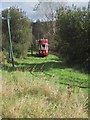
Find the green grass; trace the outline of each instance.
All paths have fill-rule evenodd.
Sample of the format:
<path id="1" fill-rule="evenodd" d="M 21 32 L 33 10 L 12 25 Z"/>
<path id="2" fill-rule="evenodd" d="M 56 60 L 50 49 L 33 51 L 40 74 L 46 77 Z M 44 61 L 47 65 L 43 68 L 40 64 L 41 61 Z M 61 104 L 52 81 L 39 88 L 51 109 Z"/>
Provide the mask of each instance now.
<path id="1" fill-rule="evenodd" d="M 49 56 L 45 57 L 38 57 L 32 56 L 31 57 L 29 53 L 27 57 L 23 59 L 15 59 L 15 67 L 13 71 L 11 65 L 12 64 L 6 63 L 5 62 L 4 67 L 2 71 L 3 80 L 2 91 L 3 100 L 2 115 L 4 117 L 16 117 L 16 118 L 20 117 L 29 118 L 27 117 L 36 118 L 40 117 L 43 118 L 48 118 L 53 117 L 57 118 L 57 117 L 61 118 L 78 117 L 84 118 L 87 117 L 87 113 L 85 107 L 86 101 L 88 94 L 88 74 L 84 73 L 81 69 L 76 70 L 75 68 L 68 67 L 63 61 L 63 60 L 59 58 L 55 55 L 49 54 Z"/>

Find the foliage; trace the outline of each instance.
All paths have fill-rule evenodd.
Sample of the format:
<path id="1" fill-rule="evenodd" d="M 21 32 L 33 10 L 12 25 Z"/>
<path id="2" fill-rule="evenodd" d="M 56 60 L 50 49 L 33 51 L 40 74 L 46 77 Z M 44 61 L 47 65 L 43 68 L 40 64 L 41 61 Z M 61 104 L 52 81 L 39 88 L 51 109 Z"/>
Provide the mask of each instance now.
<path id="1" fill-rule="evenodd" d="M 77 8 L 76 6 L 72 5 L 72 8 L 64 7 L 66 8 L 62 7 L 58 10 L 57 11 L 57 26 L 56 24 L 57 30 L 57 34 L 58 48 L 60 55 L 61 55 L 67 59 L 70 63 L 78 63 L 85 64 L 89 62 L 90 60 L 89 55 L 88 57 L 88 52 L 90 48 L 90 42 L 88 40 L 88 36 L 90 29 L 89 31 L 90 26 L 89 28 L 90 23 L 89 19 L 90 13 L 88 10 L 89 9 L 84 7 L 82 8 Z"/>
<path id="2" fill-rule="evenodd" d="M 13 7 L 12 6 L 9 10 L 10 11 L 10 15 L 11 19 L 10 18 L 11 28 L 11 34 L 13 47 L 14 51 L 14 55 L 17 57 L 23 56 L 27 54 L 26 53 L 29 47 L 30 47 L 31 41 L 31 31 L 32 33 L 31 29 L 30 20 L 25 16 L 25 12 L 20 9 Z M 8 50 L 9 50 L 9 40 L 8 33 L 7 22 L 8 21 L 4 20 L 2 22 L 2 46 Z M 9 11 L 6 9 L 2 11 L 2 17 L 7 18 L 7 12 Z"/>

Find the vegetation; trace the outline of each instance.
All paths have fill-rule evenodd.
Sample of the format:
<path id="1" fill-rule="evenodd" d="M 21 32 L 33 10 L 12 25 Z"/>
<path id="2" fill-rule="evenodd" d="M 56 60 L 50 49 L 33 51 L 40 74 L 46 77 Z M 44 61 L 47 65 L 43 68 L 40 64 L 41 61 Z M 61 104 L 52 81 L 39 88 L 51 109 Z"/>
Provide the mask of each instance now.
<path id="1" fill-rule="evenodd" d="M 27 51 L 30 46 L 32 38 L 32 33 L 31 29 L 30 20 L 25 16 L 25 12 L 20 9 L 13 7 L 12 6 L 9 10 L 9 13 L 11 18 L 10 22 L 11 28 L 12 41 L 14 52 L 14 56 L 17 57 L 25 56 Z M 8 34 L 7 21 L 4 19 L 2 22 L 2 44 L 3 48 L 5 48 L 8 52 L 9 48 L 9 41 Z M 2 17 L 7 18 L 8 10 L 6 9 L 2 11 Z"/>
<path id="2" fill-rule="evenodd" d="M 88 39 L 89 28 L 88 30 L 90 23 L 88 22 L 90 22 L 88 18 L 89 18 L 90 14 L 90 12 L 87 10 L 89 9 L 84 7 L 82 8 L 81 9 L 76 7 L 77 6 L 72 6 L 71 10 L 70 8 L 62 7 L 57 11 L 57 34 L 58 48 L 60 55 L 62 55 L 66 60 L 67 61 L 70 63 L 75 63 L 75 64 L 77 63 L 85 65 L 87 68 L 88 66 L 88 64 L 90 60 L 88 53 L 88 52 L 90 48 L 90 43 Z"/>
<path id="3" fill-rule="evenodd" d="M 3 117 L 9 118 L 14 117 L 18 118 L 20 117 L 27 118 L 31 117 L 32 118 L 39 118 L 37 117 L 44 118 L 71 118 L 71 117 L 76 118 L 84 118 L 88 117 L 87 110 L 85 107 L 88 94 L 88 75 L 78 70 L 71 68 L 69 68 L 65 65 L 63 60 L 59 58 L 55 55 L 50 54 L 49 56 L 43 58 L 39 57 L 33 57 L 28 53 L 27 57 L 23 59 L 16 59 L 15 68 L 13 72 L 11 66 L 11 65 L 7 63 L 3 66 L 2 74 L 3 78 L 2 93 L 3 98 L 3 102 L 2 113 Z"/>
<path id="4" fill-rule="evenodd" d="M 55 10 L 51 12 L 53 16 L 49 18 L 53 18 L 54 19 L 42 22 L 38 20 L 36 23 L 33 23 L 33 35 L 35 39 L 35 40 L 41 38 L 48 38 L 49 42 L 49 49 L 52 53 L 53 51 L 58 53 L 60 53 L 58 54 L 64 58 L 65 58 L 66 62 L 71 65 L 72 64 L 80 64 L 84 67 L 88 68 L 89 71 L 89 63 L 90 59 L 89 55 L 90 43 L 88 39 L 88 35 L 90 30 L 89 29 L 89 19 L 90 13 L 89 9 L 90 9 L 88 5 L 88 8 L 82 7 L 84 8 L 79 8 L 73 5 L 72 5 L 71 9 L 70 7 L 63 6 L 65 7 L 60 7 L 57 11 L 55 16 Z M 52 10 L 55 8 L 53 6 L 49 8 Z M 48 14 L 47 12 L 46 14 Z M 56 15 L 56 19 L 55 17 Z M 48 15 L 47 16 L 48 18 Z"/>
<path id="5" fill-rule="evenodd" d="M 31 23 L 29 19 L 28 19 L 23 11 L 17 8 L 13 7 L 10 8 L 11 24 L 11 28 L 12 40 L 14 52 L 14 59 L 15 67 L 12 67 L 10 61 L 7 60 L 9 45 L 8 39 L 7 24 L 6 20 L 2 20 L 2 46 L 4 49 L 0 54 L 3 57 L 0 60 L 0 64 L 2 64 L 2 71 L 0 71 L 3 80 L 2 85 L 2 117 L 5 118 L 88 118 L 88 114 L 90 110 L 90 106 L 88 104 L 89 99 L 88 94 L 89 87 L 88 82 L 88 78 L 89 76 L 87 70 L 82 67 L 76 64 L 84 64 L 85 67 L 87 67 L 90 60 L 90 57 L 88 56 L 88 52 L 90 48 L 90 44 L 88 40 L 88 34 L 89 30 L 88 28 L 89 22 L 88 17 L 90 14 L 88 11 L 88 8 L 78 9 L 74 5 L 72 9 L 63 7 L 57 10 L 56 14 L 56 20 L 54 14 L 51 17 L 53 20 L 45 22 L 38 21 L 32 24 L 33 28 L 31 31 Z M 28 49 L 35 44 L 35 40 L 32 44 L 32 35 L 34 40 L 44 37 L 48 39 L 50 44 L 49 49 L 50 51 L 48 57 L 38 57 L 35 52 L 32 56 L 29 51 L 27 54 Z M 7 9 L 2 11 L 2 16 L 6 18 L 7 16 Z M 53 12 L 52 5 L 50 8 Z M 48 17 L 46 13 L 47 19 Z M 73 62 L 74 64 L 72 68 Z"/>

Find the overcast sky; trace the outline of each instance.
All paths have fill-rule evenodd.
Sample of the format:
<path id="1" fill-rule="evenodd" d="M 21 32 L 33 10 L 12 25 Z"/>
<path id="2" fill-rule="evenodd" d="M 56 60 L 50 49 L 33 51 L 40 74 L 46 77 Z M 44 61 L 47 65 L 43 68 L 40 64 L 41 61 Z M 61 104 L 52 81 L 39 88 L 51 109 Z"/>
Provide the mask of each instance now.
<path id="1" fill-rule="evenodd" d="M 0 0 L 1 1 L 0 4 L 0 11 L 4 9 L 9 8 L 11 6 L 17 6 L 25 11 L 27 16 L 33 20 L 33 21 L 40 18 L 37 18 L 36 12 L 34 11 L 33 10 L 33 9 L 38 2 L 38 0 L 32 0 L 28 1 L 30 0 L 25 0 L 25 2 L 21 0 L 18 1 L 20 2 L 11 2 L 13 1 L 17 1 L 15 0 L 1 0 L 3 1 Z M 73 3 L 80 7 L 81 6 L 87 6 L 88 5 L 88 1 L 90 0 L 62 0 L 62 1 L 66 1 L 67 4 L 70 5 Z M 57 1 L 61 1 L 60 0 L 51 0 L 55 2 Z M 43 0 L 45 1 L 47 0 Z"/>

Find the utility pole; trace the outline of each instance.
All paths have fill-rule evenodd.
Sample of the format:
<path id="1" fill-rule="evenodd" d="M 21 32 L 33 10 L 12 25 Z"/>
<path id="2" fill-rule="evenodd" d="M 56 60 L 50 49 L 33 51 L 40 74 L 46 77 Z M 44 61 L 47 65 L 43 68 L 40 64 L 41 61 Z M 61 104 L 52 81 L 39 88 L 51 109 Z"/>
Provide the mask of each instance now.
<path id="1" fill-rule="evenodd" d="M 10 44 L 9 49 L 9 59 L 11 59 L 12 65 L 13 69 L 14 68 L 14 64 L 13 51 L 12 44 L 11 37 L 10 24 L 10 20 L 11 18 L 9 12 L 10 12 L 8 8 L 7 22 L 8 26 L 9 41 L 9 46 Z"/>

